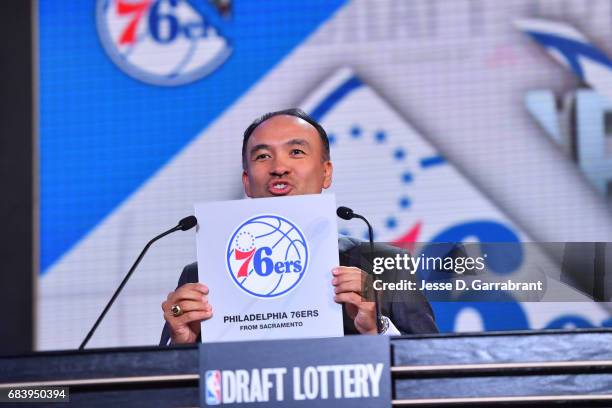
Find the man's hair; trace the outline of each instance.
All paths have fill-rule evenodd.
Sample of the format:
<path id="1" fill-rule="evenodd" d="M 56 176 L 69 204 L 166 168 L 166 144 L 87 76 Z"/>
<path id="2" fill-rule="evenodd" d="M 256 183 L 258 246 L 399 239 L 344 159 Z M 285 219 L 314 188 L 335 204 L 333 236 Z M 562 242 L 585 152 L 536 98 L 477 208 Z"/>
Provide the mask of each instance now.
<path id="1" fill-rule="evenodd" d="M 246 151 L 249 138 L 257 127 L 264 122 L 273 117 L 281 115 L 287 115 L 296 117 L 302 119 L 312 125 L 317 130 L 323 145 L 323 155 L 322 160 L 325 161 L 330 160 L 330 155 L 329 140 L 326 132 L 320 124 L 302 110 L 297 108 L 291 108 L 267 113 L 258 118 L 249 125 L 245 131 L 243 136 L 242 155 L 243 169 L 247 169 L 247 164 Z"/>

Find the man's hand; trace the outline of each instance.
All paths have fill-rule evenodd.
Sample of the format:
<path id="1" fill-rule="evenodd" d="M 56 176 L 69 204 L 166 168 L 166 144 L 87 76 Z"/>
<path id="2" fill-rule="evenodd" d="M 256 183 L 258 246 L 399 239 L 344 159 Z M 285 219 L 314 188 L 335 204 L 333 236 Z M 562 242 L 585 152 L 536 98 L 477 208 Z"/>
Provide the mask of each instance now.
<path id="1" fill-rule="evenodd" d="M 168 294 L 167 300 L 162 303 L 162 309 L 164 313 L 164 318 L 170 327 L 172 344 L 195 343 L 200 332 L 200 322 L 212 318 L 212 307 L 208 302 L 208 296 L 209 290 L 207 286 L 199 283 L 189 283 L 178 288 L 174 291 Z M 184 314 L 175 317 L 171 311 L 172 305 L 178 305 Z"/>
<path id="2" fill-rule="evenodd" d="M 367 279 L 367 273 L 356 267 L 345 267 L 339 266 L 332 270 L 333 277 L 332 283 L 335 288 L 334 302 L 339 303 L 344 303 L 349 317 L 354 320 L 355 327 L 362 334 L 376 334 L 377 332 L 375 303 L 362 299 L 362 289 L 363 279 Z"/>

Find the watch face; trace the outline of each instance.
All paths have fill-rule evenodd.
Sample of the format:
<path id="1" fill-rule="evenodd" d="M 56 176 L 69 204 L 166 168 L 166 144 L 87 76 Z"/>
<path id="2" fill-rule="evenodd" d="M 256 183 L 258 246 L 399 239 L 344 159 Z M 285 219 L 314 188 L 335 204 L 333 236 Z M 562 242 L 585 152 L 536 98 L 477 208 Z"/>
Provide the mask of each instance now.
<path id="1" fill-rule="evenodd" d="M 386 333 L 389 327 L 389 321 L 388 317 L 384 316 L 381 316 L 380 319 L 382 329 L 381 333 Z"/>

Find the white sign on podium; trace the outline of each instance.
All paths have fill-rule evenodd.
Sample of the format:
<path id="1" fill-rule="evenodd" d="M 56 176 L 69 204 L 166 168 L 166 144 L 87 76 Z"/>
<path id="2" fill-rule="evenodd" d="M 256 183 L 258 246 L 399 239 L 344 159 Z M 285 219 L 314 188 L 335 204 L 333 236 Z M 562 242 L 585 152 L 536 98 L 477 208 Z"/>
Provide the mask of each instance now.
<path id="1" fill-rule="evenodd" d="M 202 323 L 202 342 L 208 342 L 343 336 L 342 307 L 333 301 L 332 268 L 339 265 L 335 195 L 331 194 L 316 194 L 285 197 L 276 197 L 195 204 L 195 214 L 198 220 L 198 230 L 196 234 L 199 280 L 210 288 L 209 301 L 213 308 L 213 318 Z"/>

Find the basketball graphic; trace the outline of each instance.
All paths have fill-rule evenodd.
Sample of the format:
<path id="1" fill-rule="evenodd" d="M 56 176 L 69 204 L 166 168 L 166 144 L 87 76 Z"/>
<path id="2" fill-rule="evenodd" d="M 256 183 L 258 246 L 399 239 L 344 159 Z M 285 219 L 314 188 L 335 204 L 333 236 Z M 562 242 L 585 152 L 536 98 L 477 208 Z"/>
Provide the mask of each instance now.
<path id="1" fill-rule="evenodd" d="M 306 272 L 308 264 L 308 247 L 304 235 L 294 223 L 281 216 L 273 215 L 260 215 L 244 221 L 232 234 L 227 244 L 226 261 L 228 271 L 232 279 L 240 289 L 251 295 L 262 298 L 273 298 L 287 293 L 296 287 Z"/>
<path id="2" fill-rule="evenodd" d="M 192 4 L 189 0 L 98 0 L 96 14 L 98 35 L 105 50 L 114 63 L 123 71 L 134 78 L 150 84 L 166 86 L 175 86 L 192 82 L 210 73 L 226 60 L 231 52 L 229 42 L 203 13 L 203 5 Z"/>

